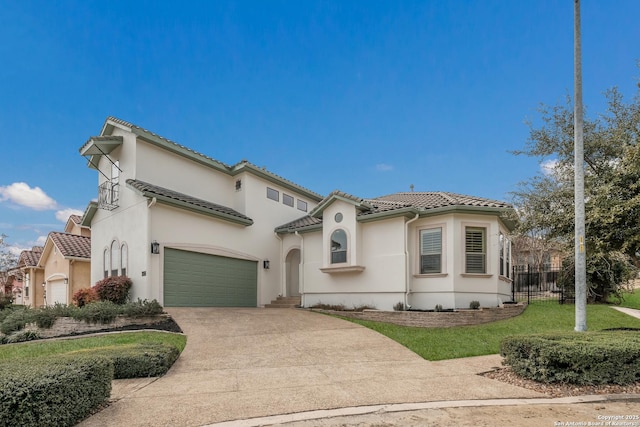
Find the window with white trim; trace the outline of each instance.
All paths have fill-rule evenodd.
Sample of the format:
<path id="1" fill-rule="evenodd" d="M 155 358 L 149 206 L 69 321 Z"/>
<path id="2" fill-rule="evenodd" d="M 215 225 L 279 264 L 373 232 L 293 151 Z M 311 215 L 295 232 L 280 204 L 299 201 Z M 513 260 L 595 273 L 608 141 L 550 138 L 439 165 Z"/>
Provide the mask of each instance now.
<path id="1" fill-rule="evenodd" d="M 297 209 L 303 211 L 303 212 L 307 212 L 308 207 L 307 202 L 299 199 L 297 201 Z"/>
<path id="2" fill-rule="evenodd" d="M 109 276 L 110 262 L 110 250 L 107 248 L 105 248 L 103 254 L 103 275 L 105 279 Z"/>
<path id="3" fill-rule="evenodd" d="M 511 278 L 511 242 L 501 231 L 499 234 L 500 255 L 499 258 L 500 265 L 499 266 L 500 275 L 504 277 Z"/>
<path id="4" fill-rule="evenodd" d="M 283 193 L 283 204 L 292 207 L 294 206 L 294 197 L 291 196 L 285 193 Z"/>
<path id="5" fill-rule="evenodd" d="M 339 229 L 332 233 L 331 238 L 331 264 L 339 263 L 343 263 L 347 262 L 347 236 L 345 230 Z"/>
<path id="6" fill-rule="evenodd" d="M 128 262 L 128 247 L 126 243 L 123 243 L 120 249 L 121 263 L 121 275 L 125 276 L 127 274 Z"/>
<path id="7" fill-rule="evenodd" d="M 438 227 L 439 228 L 426 229 L 420 230 L 420 274 L 433 274 L 442 273 L 442 228 Z"/>
<path id="8" fill-rule="evenodd" d="M 486 228 L 480 227 L 465 227 L 465 273 L 474 274 L 487 274 L 486 263 Z"/>
<path id="9" fill-rule="evenodd" d="M 120 261 L 120 248 L 119 243 L 115 240 L 113 240 L 111 246 L 111 251 L 110 276 L 118 276 L 118 272 Z"/>

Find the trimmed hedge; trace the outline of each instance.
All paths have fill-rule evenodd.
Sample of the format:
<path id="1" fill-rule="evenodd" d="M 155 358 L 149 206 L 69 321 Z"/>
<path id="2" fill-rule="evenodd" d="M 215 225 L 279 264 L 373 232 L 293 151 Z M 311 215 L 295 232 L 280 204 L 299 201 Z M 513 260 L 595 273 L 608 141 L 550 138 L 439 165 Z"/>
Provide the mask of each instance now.
<path id="1" fill-rule="evenodd" d="M 640 335 L 635 331 L 616 331 L 614 332 L 591 332 L 555 334 L 547 334 L 507 337 L 501 344 L 501 354 L 504 358 L 504 364 L 511 366 L 514 372 L 524 377 L 547 383 L 565 383 L 594 385 L 599 384 L 629 384 L 640 381 Z"/>
<path id="2" fill-rule="evenodd" d="M 148 377 L 161 376 L 165 374 L 177 359 L 181 352 L 175 347 L 169 344 L 153 343 L 145 343 L 143 344 L 131 344 L 131 345 L 84 350 L 68 353 L 71 355 L 80 355 L 89 354 L 92 356 L 97 356 L 104 357 L 112 361 L 114 368 L 113 379 L 141 378 Z"/>
<path id="3" fill-rule="evenodd" d="M 57 356 L 44 359 L 32 359 L 17 366 L 13 363 L 4 362 L 0 364 L 0 422 L 5 426 L 39 427 L 44 426 L 74 426 L 89 415 L 109 398 L 113 373 L 113 364 L 110 360 L 100 357 L 81 357 Z"/>

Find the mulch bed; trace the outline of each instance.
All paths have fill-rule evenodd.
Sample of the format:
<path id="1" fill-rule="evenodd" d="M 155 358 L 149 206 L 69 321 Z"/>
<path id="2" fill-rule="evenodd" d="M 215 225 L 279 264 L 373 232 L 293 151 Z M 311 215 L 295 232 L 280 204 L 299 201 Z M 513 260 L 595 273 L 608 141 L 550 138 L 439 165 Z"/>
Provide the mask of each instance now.
<path id="1" fill-rule="evenodd" d="M 589 395 L 620 394 L 640 394 L 640 382 L 628 385 L 580 385 L 561 383 L 543 383 L 524 378 L 514 373 L 509 367 L 505 367 L 481 374 L 483 376 L 541 393 L 551 397 L 563 397 Z"/>

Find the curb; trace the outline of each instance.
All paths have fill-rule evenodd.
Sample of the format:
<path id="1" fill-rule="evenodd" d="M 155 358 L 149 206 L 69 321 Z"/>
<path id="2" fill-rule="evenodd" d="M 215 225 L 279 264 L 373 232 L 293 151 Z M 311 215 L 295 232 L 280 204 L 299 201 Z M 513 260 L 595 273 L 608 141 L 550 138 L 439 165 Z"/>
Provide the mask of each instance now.
<path id="1" fill-rule="evenodd" d="M 640 401 L 640 394 L 614 394 L 610 395 L 592 395 L 551 398 L 538 398 L 470 400 L 445 401 L 374 405 L 310 411 L 296 413 L 222 422 L 201 426 L 205 427 L 225 427 L 229 426 L 240 427 L 255 427 L 311 420 L 344 416 L 353 416 L 384 412 L 390 413 L 429 409 L 435 409 L 469 407 L 545 405 L 591 403 L 604 402 L 627 401 Z"/>

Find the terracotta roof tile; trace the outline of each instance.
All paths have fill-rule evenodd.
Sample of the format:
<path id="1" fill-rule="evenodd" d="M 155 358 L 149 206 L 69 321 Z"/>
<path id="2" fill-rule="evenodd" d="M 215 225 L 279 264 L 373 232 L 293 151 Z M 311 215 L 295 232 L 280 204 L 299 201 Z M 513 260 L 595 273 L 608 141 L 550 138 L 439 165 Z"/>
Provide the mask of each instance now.
<path id="1" fill-rule="evenodd" d="M 411 208 L 421 211 L 443 207 L 463 206 L 486 207 L 500 209 L 513 207 L 509 204 L 504 202 L 479 197 L 469 196 L 446 192 L 404 192 L 392 194 L 371 199 L 361 199 L 341 191 L 335 190 L 328 196 L 323 201 L 334 195 L 336 195 L 359 203 L 366 208 L 357 214 L 362 216 L 402 209 Z M 294 231 L 298 229 L 322 223 L 322 218 L 318 218 L 306 216 L 276 228 L 276 232 Z"/>
<path id="2" fill-rule="evenodd" d="M 26 250 L 21 252 L 19 259 L 19 266 L 37 266 L 38 262 L 43 251 L 43 247 L 39 246 L 35 246 L 30 250 Z"/>
<path id="3" fill-rule="evenodd" d="M 70 218 L 75 224 L 80 224 L 82 219 L 82 216 L 78 215 L 71 215 Z"/>
<path id="4" fill-rule="evenodd" d="M 213 203 L 162 187 L 154 185 L 138 180 L 128 179 L 126 183 L 137 190 L 154 195 L 163 196 L 178 201 L 201 207 L 212 211 L 221 213 L 243 219 L 252 221 L 250 218 L 228 207 Z"/>
<path id="5" fill-rule="evenodd" d="M 295 220 L 280 226 L 275 229 L 276 232 L 285 231 L 292 231 L 303 228 L 315 225 L 322 224 L 322 219 L 314 217 L 308 215 Z"/>
<path id="6" fill-rule="evenodd" d="M 374 198 L 367 201 L 372 204 L 378 202 L 391 202 L 402 203 L 406 206 L 411 206 L 422 209 L 430 209 L 448 206 L 471 206 L 501 208 L 508 208 L 512 207 L 510 204 L 500 201 L 478 197 L 446 192 L 402 192 Z"/>
<path id="7" fill-rule="evenodd" d="M 56 232 L 51 232 L 49 236 L 60 251 L 64 257 L 84 258 L 89 259 L 91 258 L 91 239 L 92 238 L 68 233 Z"/>

